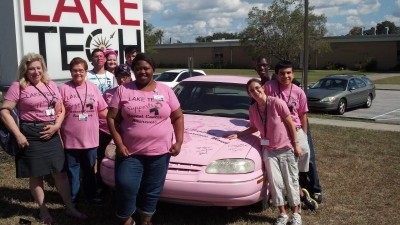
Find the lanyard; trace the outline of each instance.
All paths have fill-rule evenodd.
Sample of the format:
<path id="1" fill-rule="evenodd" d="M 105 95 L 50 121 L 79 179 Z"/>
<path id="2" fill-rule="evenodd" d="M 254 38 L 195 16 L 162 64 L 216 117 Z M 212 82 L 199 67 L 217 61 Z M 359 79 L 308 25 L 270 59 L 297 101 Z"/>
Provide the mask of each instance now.
<path id="1" fill-rule="evenodd" d="M 48 90 L 49 92 L 52 96 L 53 97 L 52 100 L 49 100 L 45 94 L 38 88 L 35 86 L 37 85 L 33 86 L 46 100 L 48 104 L 48 109 L 53 108 L 54 108 L 54 105 L 52 105 L 54 96 L 55 94 L 54 90 L 52 94 L 52 89 L 46 84 L 44 84 Z"/>
<path id="2" fill-rule="evenodd" d="M 85 81 L 85 101 L 83 102 L 77 90 L 76 86 L 74 82 L 72 82 L 74 86 L 75 90 L 80 101 L 82 106 L 82 113 L 86 112 L 85 111 L 85 107 L 87 98 L 87 84 Z"/>
<path id="3" fill-rule="evenodd" d="M 99 83 L 100 86 L 105 86 L 105 85 L 107 81 L 107 75 L 105 72 L 105 79 L 104 84 L 102 83 L 101 82 L 99 78 L 94 70 L 92 70 Z"/>
<path id="4" fill-rule="evenodd" d="M 267 119 L 267 104 L 266 102 L 265 109 L 265 116 L 263 119 L 261 112 L 260 113 L 258 102 L 257 104 L 257 111 L 259 115 L 261 120 L 262 120 L 263 124 L 264 132 L 264 138 L 268 137 L 267 136 L 266 132 L 267 130 L 266 131 Z"/>
<path id="5" fill-rule="evenodd" d="M 279 94 L 281 96 L 282 100 L 284 100 L 287 106 L 289 106 L 289 103 L 291 96 L 293 84 L 291 84 L 291 86 L 289 96 L 287 101 L 285 101 L 284 96 L 282 91 L 281 93 L 280 85 L 277 81 L 278 84 Z"/>

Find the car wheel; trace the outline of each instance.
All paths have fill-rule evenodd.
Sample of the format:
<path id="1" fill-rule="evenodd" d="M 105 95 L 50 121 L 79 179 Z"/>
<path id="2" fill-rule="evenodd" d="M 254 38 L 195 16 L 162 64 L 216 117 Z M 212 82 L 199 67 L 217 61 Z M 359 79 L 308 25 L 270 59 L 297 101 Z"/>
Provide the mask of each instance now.
<path id="1" fill-rule="evenodd" d="M 346 101 L 344 99 L 340 99 L 339 104 L 338 102 L 338 106 L 336 112 L 337 114 L 342 115 L 345 113 L 346 109 Z"/>
<path id="2" fill-rule="evenodd" d="M 370 93 L 367 98 L 367 100 L 364 105 L 365 108 L 370 108 L 372 105 L 372 96 Z"/>

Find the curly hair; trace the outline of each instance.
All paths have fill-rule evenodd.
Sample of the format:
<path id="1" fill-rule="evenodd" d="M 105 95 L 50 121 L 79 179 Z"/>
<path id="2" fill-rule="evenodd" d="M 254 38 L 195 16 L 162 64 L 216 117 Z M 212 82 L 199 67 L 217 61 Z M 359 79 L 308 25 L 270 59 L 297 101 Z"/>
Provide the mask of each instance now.
<path id="1" fill-rule="evenodd" d="M 48 84 L 50 80 L 47 71 L 47 69 L 45 61 L 42 55 L 35 53 L 29 53 L 25 55 L 24 55 L 21 60 L 18 69 L 18 80 L 20 84 L 23 88 L 25 88 L 31 83 L 27 77 L 27 73 L 29 65 L 33 62 L 38 61 L 41 63 L 42 71 L 43 69 L 43 74 L 41 78 L 41 82 Z"/>

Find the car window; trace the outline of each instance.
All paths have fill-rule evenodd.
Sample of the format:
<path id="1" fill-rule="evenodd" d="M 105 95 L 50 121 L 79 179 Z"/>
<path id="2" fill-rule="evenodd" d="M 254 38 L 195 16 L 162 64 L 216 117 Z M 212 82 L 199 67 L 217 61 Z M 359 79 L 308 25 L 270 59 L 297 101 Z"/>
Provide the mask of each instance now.
<path id="1" fill-rule="evenodd" d="M 181 105 L 181 107 L 184 113 L 229 117 L 238 118 L 248 118 L 248 110 L 251 103 L 251 100 L 245 88 L 245 84 L 232 84 L 208 82 L 191 82 L 185 81 L 178 84 L 174 89 L 176 95 Z"/>
<path id="2" fill-rule="evenodd" d="M 367 77 L 361 77 L 361 78 L 366 84 L 371 85 L 374 83 Z"/>
<path id="3" fill-rule="evenodd" d="M 190 76 L 189 72 L 184 72 L 178 77 L 177 81 L 179 82 L 183 80 L 188 78 Z"/>
<path id="4" fill-rule="evenodd" d="M 349 90 L 353 89 L 351 88 L 357 89 L 358 88 L 356 83 L 354 79 L 351 79 L 349 82 Z"/>
<path id="5" fill-rule="evenodd" d="M 161 73 L 159 77 L 158 76 L 157 81 L 171 82 L 175 80 L 178 74 L 179 73 L 171 72 L 165 72 Z"/>
<path id="6" fill-rule="evenodd" d="M 358 87 L 358 88 L 362 88 L 367 86 L 365 82 L 361 79 L 359 78 L 355 78 L 356 83 Z"/>
<path id="7" fill-rule="evenodd" d="M 339 79 L 323 79 L 319 81 L 312 86 L 311 89 L 323 89 L 340 90 L 345 90 L 347 86 L 347 80 Z"/>

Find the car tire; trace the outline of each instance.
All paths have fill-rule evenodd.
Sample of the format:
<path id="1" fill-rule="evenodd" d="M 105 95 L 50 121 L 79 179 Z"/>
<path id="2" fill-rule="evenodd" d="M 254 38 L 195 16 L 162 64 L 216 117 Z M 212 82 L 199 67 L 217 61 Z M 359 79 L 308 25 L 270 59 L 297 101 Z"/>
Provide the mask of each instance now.
<path id="1" fill-rule="evenodd" d="M 372 96 L 370 93 L 367 98 L 367 100 L 364 105 L 365 108 L 370 108 L 372 105 Z"/>
<path id="2" fill-rule="evenodd" d="M 345 100 L 346 99 L 340 99 L 340 100 L 337 107 L 336 114 L 341 115 L 343 115 L 345 113 L 347 104 Z"/>

